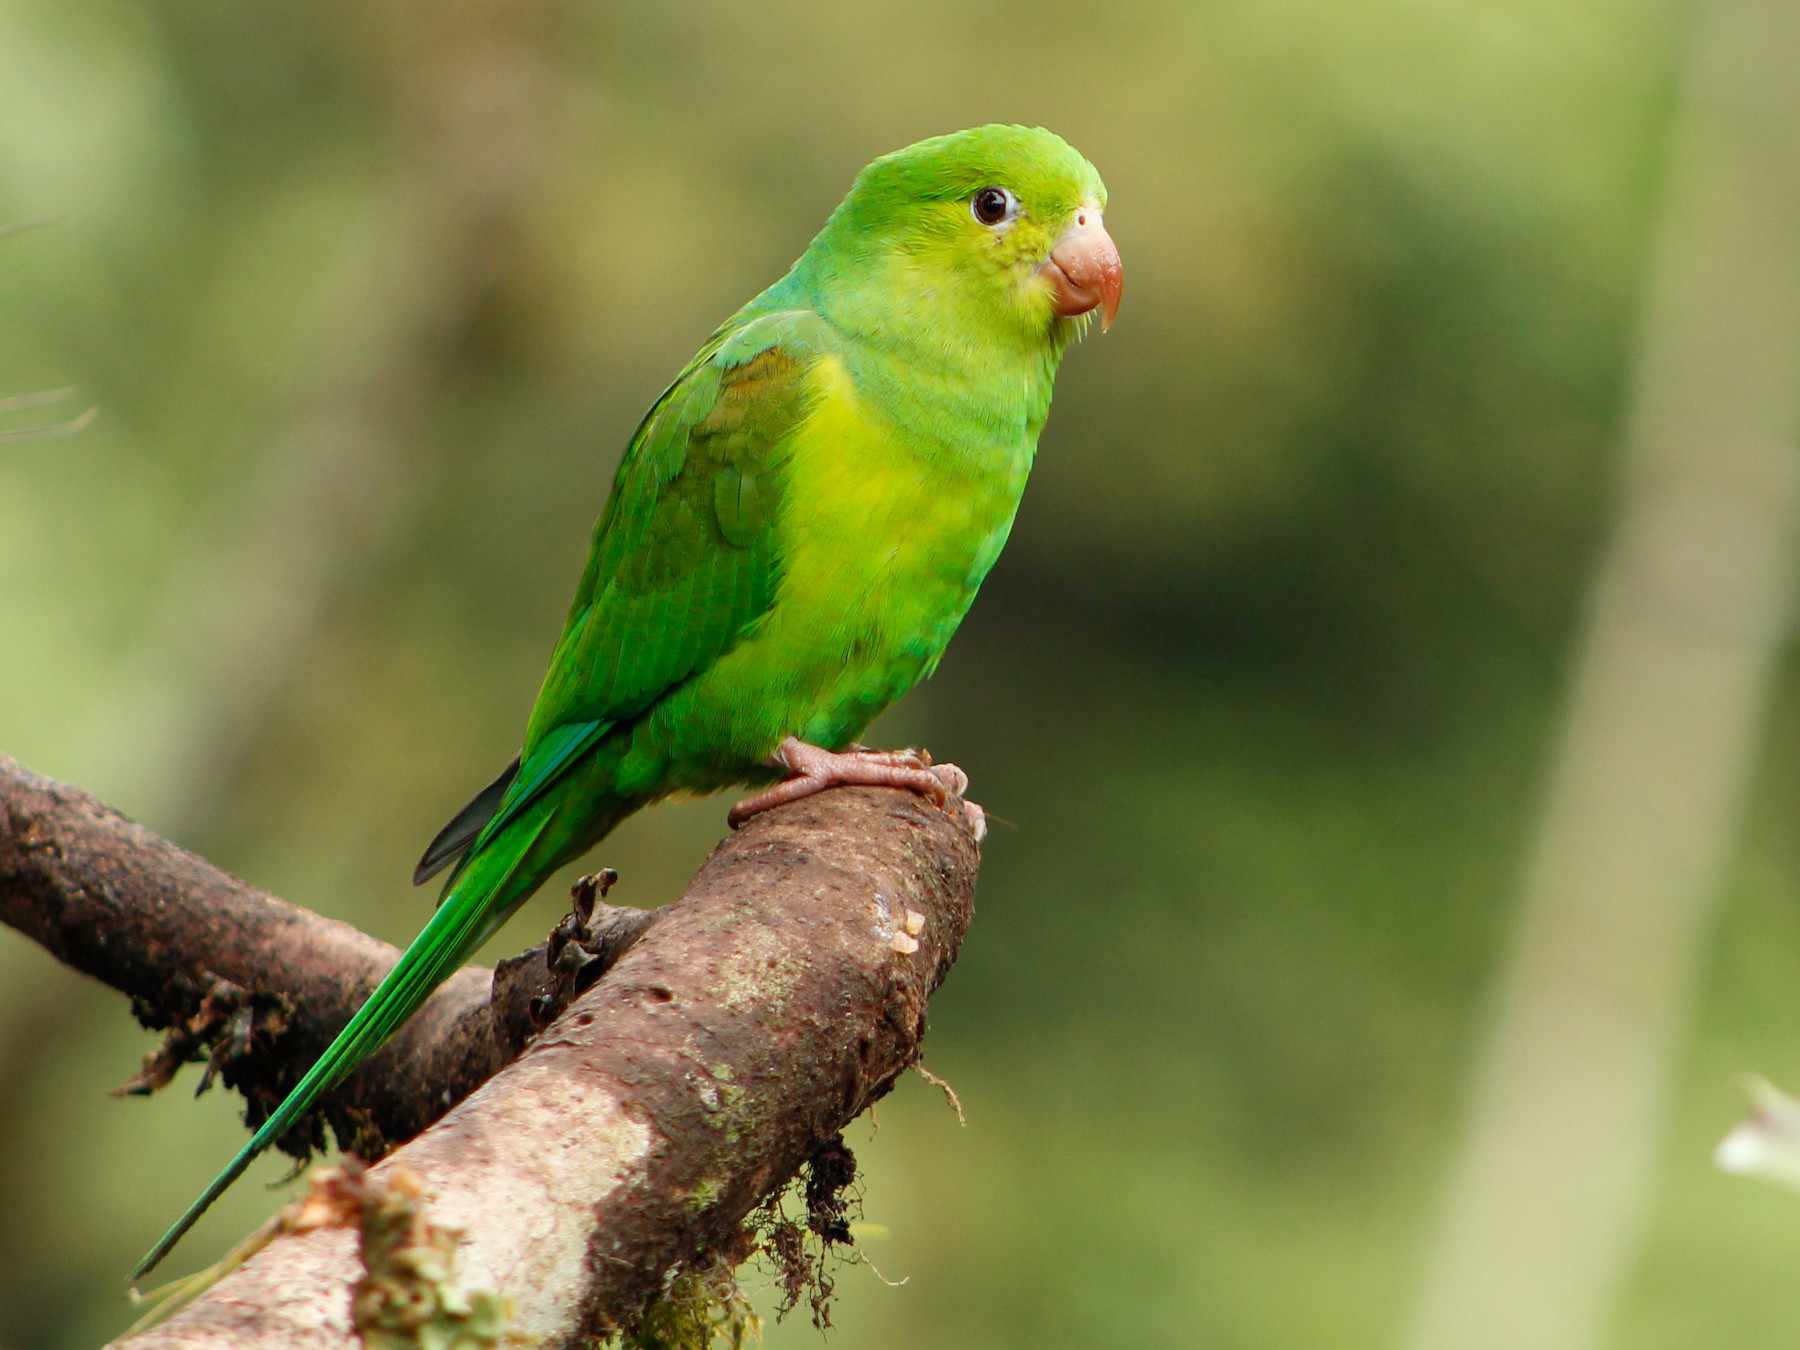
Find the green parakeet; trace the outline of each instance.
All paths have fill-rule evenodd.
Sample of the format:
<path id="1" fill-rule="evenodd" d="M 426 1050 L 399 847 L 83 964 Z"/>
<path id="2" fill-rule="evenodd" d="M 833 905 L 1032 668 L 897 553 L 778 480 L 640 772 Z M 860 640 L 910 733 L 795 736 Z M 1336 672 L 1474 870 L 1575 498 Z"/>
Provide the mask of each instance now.
<path id="1" fill-rule="evenodd" d="M 1060 138 L 1041 129 L 994 125 L 927 140 L 873 161 L 789 273 L 724 322 L 651 409 L 629 444 L 593 537 L 591 553 L 514 763 L 458 815 L 424 854 L 416 880 L 454 863 L 440 908 L 365 1004 L 229 1165 L 139 1264 L 133 1278 L 154 1267 L 217 1196 L 318 1097 L 384 1043 L 553 871 L 586 851 L 630 813 L 664 796 L 750 783 L 767 789 L 734 808 L 732 821 L 838 783 L 881 783 L 960 800 L 962 773 L 913 754 L 866 751 L 852 744 L 871 719 L 933 670 L 1006 540 L 1025 485 L 1062 352 L 1097 309 L 1109 326 L 1121 297 L 1121 262 L 1101 219 L 1107 194 L 1096 169 Z"/>

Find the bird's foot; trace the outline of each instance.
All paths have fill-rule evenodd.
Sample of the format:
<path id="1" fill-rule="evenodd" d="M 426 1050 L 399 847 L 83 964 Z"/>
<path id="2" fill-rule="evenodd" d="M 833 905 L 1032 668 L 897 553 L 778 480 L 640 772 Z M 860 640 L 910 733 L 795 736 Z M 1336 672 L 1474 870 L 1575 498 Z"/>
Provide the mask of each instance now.
<path id="1" fill-rule="evenodd" d="M 966 773 L 954 764 L 935 764 L 924 750 L 878 751 L 856 745 L 843 752 L 833 752 L 789 736 L 771 758 L 771 763 L 793 775 L 775 786 L 735 803 L 727 819 L 734 830 L 756 815 L 835 786 L 848 785 L 893 787 L 916 792 L 941 808 L 958 810 L 978 841 L 985 836 L 985 814 L 977 804 L 964 800 L 969 781 Z"/>

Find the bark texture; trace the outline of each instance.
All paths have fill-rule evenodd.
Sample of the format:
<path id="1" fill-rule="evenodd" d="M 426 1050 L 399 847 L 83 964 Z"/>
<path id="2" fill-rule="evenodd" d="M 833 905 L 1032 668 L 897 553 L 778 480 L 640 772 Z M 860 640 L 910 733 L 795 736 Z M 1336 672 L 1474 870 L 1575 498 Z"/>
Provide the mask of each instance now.
<path id="1" fill-rule="evenodd" d="M 663 909 L 622 956 L 514 1061 L 424 1133 L 355 1182 L 356 1200 L 310 1206 L 313 1218 L 283 1233 L 168 1322 L 121 1343 L 150 1347 L 342 1347 L 391 1342 L 370 1320 L 379 1308 L 504 1308 L 509 1345 L 573 1346 L 624 1322 L 658 1294 L 669 1271 L 717 1253 L 743 1254 L 745 1217 L 917 1061 L 929 996 L 947 972 L 971 916 L 978 850 L 961 818 L 893 789 L 838 789 L 761 816 L 720 845 L 680 899 Z M 137 828 L 86 797 L 0 761 L 0 916 L 74 964 L 147 999 L 180 977 L 204 1000 L 207 969 L 247 990 L 282 990 L 293 1026 L 307 1017 L 310 998 L 350 1008 L 394 955 L 379 943 L 262 894 Z M 434 1001 L 439 1028 L 486 1013 L 490 1061 L 507 1033 L 486 1000 L 487 976 L 466 971 Z M 419 1237 L 399 1247 L 449 1255 L 392 1269 L 385 1257 L 396 1222 Z M 437 1059 L 452 1070 L 480 1058 L 470 1051 Z M 209 960 L 262 951 L 220 972 Z M 423 1054 L 436 1041 L 415 1030 Z"/>
<path id="2" fill-rule="evenodd" d="M 246 1098 L 248 1123 L 259 1124 L 344 1026 L 399 955 L 394 947 L 258 889 L 137 825 L 77 788 L 42 778 L 0 754 L 0 920 L 32 938 L 65 963 L 127 994 L 141 1024 L 170 1035 L 124 1091 L 145 1093 L 165 1084 L 184 1061 L 199 1059 Z M 323 1143 L 323 1126 L 330 1123 L 342 1148 L 370 1160 L 425 1128 L 517 1054 L 568 977 L 548 968 L 542 946 L 503 966 L 499 976 L 471 966 L 452 977 L 388 1046 L 321 1102 L 286 1138 L 285 1150 L 302 1157 Z M 602 907 L 585 935 L 591 944 L 641 925 L 641 912 Z"/>

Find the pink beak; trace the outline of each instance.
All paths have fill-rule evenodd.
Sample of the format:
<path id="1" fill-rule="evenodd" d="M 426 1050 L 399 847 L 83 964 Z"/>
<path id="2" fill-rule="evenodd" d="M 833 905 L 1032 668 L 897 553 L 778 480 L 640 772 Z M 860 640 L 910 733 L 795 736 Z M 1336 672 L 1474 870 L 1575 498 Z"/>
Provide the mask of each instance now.
<path id="1" fill-rule="evenodd" d="M 1074 224 L 1063 234 L 1038 270 L 1050 282 L 1055 313 L 1068 318 L 1100 309 L 1103 332 L 1111 328 L 1118 309 L 1122 291 L 1122 266 L 1118 250 L 1103 224 L 1100 210 L 1090 207 L 1077 211 Z"/>

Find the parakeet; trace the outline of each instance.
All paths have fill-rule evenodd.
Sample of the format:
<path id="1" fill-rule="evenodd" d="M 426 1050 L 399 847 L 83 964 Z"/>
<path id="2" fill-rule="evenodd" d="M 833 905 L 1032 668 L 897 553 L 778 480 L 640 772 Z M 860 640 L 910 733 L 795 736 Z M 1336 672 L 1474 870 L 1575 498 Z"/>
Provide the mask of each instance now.
<path id="1" fill-rule="evenodd" d="M 626 816 L 663 796 L 749 784 L 767 789 L 733 808 L 732 822 L 838 783 L 902 786 L 959 805 L 965 777 L 918 754 L 866 751 L 853 742 L 875 716 L 934 669 L 1009 534 L 1047 413 L 1060 356 L 1097 310 L 1109 327 L 1121 298 L 1121 260 L 1102 220 L 1107 193 L 1094 167 L 1054 133 L 995 124 L 923 141 L 872 161 L 790 271 L 722 324 L 649 411 L 630 442 L 593 535 L 591 552 L 515 761 L 450 822 L 424 854 L 414 880 L 454 865 L 438 911 L 346 1027 L 220 1175 L 138 1265 L 134 1278 L 158 1263 L 211 1203 L 320 1096 L 384 1043 L 553 871 L 588 850 Z"/>

